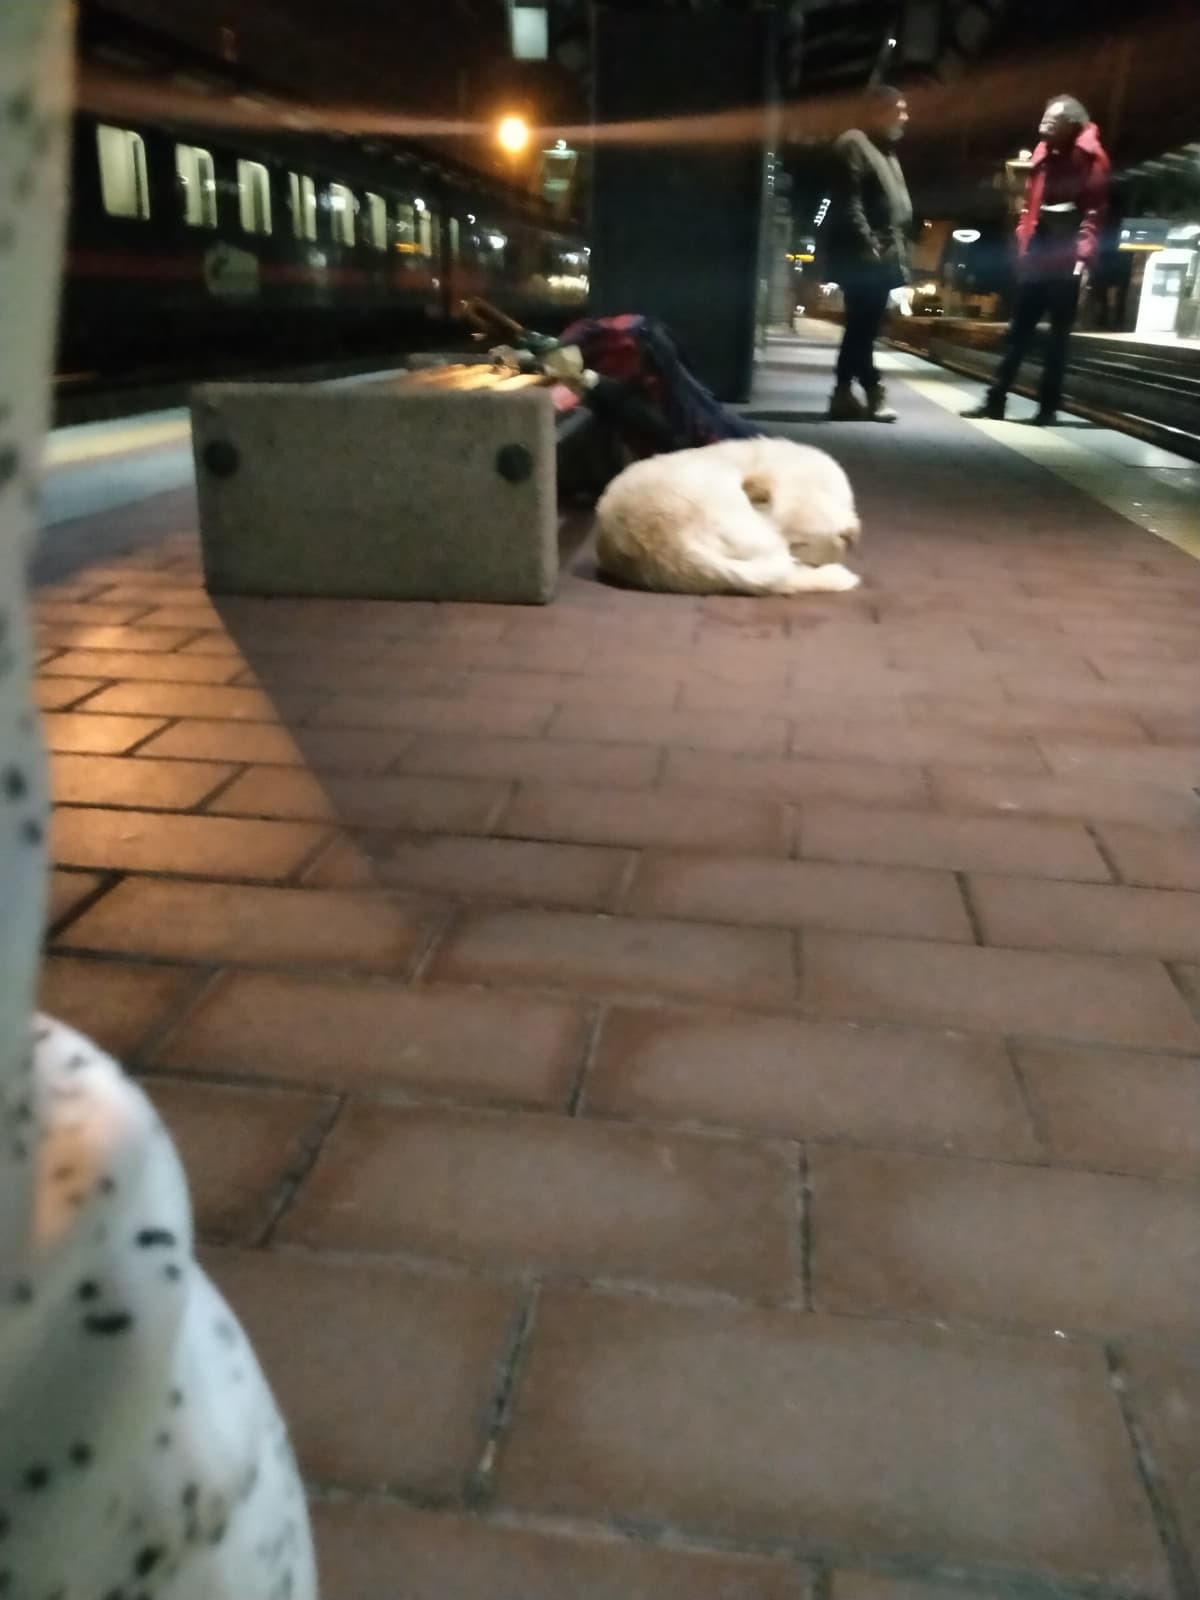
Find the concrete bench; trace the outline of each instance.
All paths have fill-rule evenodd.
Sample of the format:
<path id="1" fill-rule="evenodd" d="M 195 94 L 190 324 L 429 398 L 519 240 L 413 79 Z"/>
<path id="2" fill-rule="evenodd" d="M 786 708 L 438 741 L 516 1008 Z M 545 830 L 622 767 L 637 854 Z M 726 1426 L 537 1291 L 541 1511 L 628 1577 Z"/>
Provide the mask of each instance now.
<path id="1" fill-rule="evenodd" d="M 203 386 L 193 393 L 192 418 L 206 587 L 211 593 L 294 597 L 447 600 L 544 604 L 553 598 L 558 575 L 557 446 L 574 440 L 590 414 L 570 412 L 559 425 L 553 390 L 536 376 L 504 376 L 485 366 L 429 367 L 395 379 L 332 389 L 290 384 L 220 384 Z"/>

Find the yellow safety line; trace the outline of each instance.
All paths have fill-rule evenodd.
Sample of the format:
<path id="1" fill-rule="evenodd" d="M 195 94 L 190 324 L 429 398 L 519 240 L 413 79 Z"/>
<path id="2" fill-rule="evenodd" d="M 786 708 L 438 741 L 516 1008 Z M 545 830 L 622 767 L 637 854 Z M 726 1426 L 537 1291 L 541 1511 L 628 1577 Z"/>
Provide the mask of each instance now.
<path id="1" fill-rule="evenodd" d="M 1061 431 L 1035 429 L 1019 423 L 964 418 L 968 424 L 1027 458 L 1033 460 L 1134 524 L 1178 547 L 1194 559 L 1200 559 L 1200 498 L 1191 482 L 1172 487 L 1162 479 L 1177 470 L 1189 479 L 1187 468 L 1164 469 L 1163 476 L 1152 476 L 1156 469 L 1128 466 L 1065 436 Z M 948 411 L 959 412 L 964 404 L 965 387 L 897 372 L 899 379 Z"/>
<path id="2" fill-rule="evenodd" d="M 169 443 L 181 443 L 190 439 L 190 423 L 184 419 L 136 425 L 81 437 L 52 436 L 47 440 L 42 462 L 46 468 L 66 466 L 132 452 Z"/>

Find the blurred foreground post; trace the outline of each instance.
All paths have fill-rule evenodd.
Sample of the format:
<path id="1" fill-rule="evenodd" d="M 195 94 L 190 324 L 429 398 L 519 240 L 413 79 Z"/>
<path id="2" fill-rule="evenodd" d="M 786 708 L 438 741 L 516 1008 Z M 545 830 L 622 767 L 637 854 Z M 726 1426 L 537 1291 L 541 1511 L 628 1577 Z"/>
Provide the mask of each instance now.
<path id="1" fill-rule="evenodd" d="M 240 1329 L 193 1259 L 188 1193 L 173 1146 L 142 1093 L 86 1037 L 34 1014 L 46 888 L 44 759 L 31 699 L 33 658 L 27 572 L 50 390 L 62 232 L 65 146 L 69 124 L 71 16 L 62 0 L 0 0 L 0 1591 L 25 1598 L 153 1592 L 161 1600 L 310 1600 L 315 1588 L 306 1512 L 284 1426 Z"/>

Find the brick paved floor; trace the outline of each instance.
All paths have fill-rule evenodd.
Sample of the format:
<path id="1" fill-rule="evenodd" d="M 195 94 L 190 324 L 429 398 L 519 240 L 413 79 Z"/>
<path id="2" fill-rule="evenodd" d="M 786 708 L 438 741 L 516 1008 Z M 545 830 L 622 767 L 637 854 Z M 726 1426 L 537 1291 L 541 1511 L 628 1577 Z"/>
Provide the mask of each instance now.
<path id="1" fill-rule="evenodd" d="M 650 597 L 598 586 L 583 550 L 550 609 L 209 601 L 201 590 L 189 498 L 170 494 L 54 532 L 43 558 L 41 678 L 58 802 L 46 1005 L 95 1034 L 140 1073 L 180 1141 L 210 1267 L 249 1325 L 291 1420 L 313 1491 L 329 1600 L 920 1600 L 1004 1590 L 1195 1600 L 1200 1553 L 1200 821 L 1200 566 L 899 384 L 900 427 L 796 428 L 846 462 L 864 509 L 866 587 L 851 597 L 751 601 Z M 785 345 L 763 366 L 759 403 L 791 419 L 823 404 L 827 352 Z"/>

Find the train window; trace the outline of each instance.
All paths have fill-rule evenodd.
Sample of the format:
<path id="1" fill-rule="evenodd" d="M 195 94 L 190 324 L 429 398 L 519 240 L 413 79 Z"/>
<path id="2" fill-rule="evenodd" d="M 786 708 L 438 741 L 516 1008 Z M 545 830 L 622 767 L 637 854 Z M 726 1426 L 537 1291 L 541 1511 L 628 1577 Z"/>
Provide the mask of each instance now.
<path id="1" fill-rule="evenodd" d="M 150 200 L 144 139 L 134 131 L 107 125 L 99 125 L 96 130 L 103 206 L 109 215 L 146 220 L 150 215 Z"/>
<path id="2" fill-rule="evenodd" d="M 245 232 L 253 234 L 269 234 L 272 230 L 271 195 L 268 169 L 261 163 L 239 158 L 237 169 L 241 226 Z"/>
<path id="3" fill-rule="evenodd" d="M 386 204 L 382 197 L 369 191 L 365 196 L 364 233 L 365 242 L 373 249 L 380 251 L 386 250 L 388 225 Z"/>
<path id="4" fill-rule="evenodd" d="M 426 257 L 432 257 L 434 253 L 433 231 L 434 227 L 434 218 L 422 202 L 417 202 L 418 222 L 418 241 L 421 254 Z"/>
<path id="5" fill-rule="evenodd" d="M 315 181 L 309 176 L 290 171 L 288 175 L 293 234 L 298 239 L 313 241 L 317 239 L 317 202 Z"/>
<path id="6" fill-rule="evenodd" d="M 336 242 L 351 247 L 355 241 L 355 216 L 356 202 L 352 191 L 345 185 L 338 183 L 329 183 L 329 202 L 333 236 Z"/>
<path id="7" fill-rule="evenodd" d="M 414 205 L 402 202 L 397 204 L 396 219 L 396 248 L 399 252 L 407 254 L 415 253 L 417 249 L 416 224 L 416 214 Z"/>
<path id="8" fill-rule="evenodd" d="M 176 144 L 176 172 L 181 191 L 184 221 L 190 226 L 215 228 L 218 221 L 214 159 L 209 151 L 200 147 Z"/>

